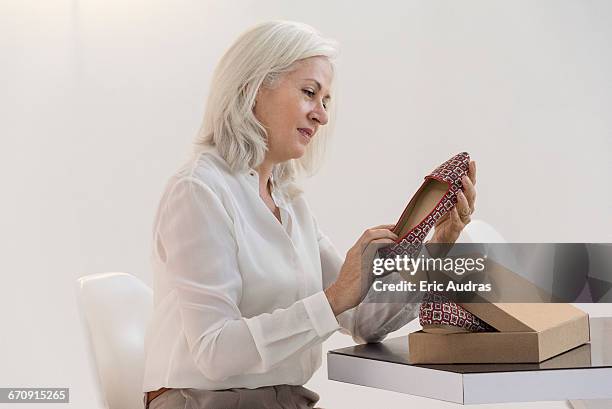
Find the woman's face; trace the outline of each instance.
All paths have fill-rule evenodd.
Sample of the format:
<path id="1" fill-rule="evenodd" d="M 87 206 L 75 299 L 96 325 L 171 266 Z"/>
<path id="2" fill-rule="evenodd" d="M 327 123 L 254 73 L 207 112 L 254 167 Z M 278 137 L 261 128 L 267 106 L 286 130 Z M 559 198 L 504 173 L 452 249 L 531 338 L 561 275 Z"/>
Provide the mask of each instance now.
<path id="1" fill-rule="evenodd" d="M 268 145 L 267 160 L 278 163 L 302 157 L 309 142 L 315 137 L 320 126 L 325 125 L 328 121 L 328 114 L 326 108 L 329 103 L 330 97 L 329 93 L 333 74 L 331 66 L 327 58 L 318 56 L 301 60 L 295 63 L 295 69 L 280 76 L 271 88 L 262 86 L 257 94 L 254 115 L 266 129 L 268 138 Z"/>

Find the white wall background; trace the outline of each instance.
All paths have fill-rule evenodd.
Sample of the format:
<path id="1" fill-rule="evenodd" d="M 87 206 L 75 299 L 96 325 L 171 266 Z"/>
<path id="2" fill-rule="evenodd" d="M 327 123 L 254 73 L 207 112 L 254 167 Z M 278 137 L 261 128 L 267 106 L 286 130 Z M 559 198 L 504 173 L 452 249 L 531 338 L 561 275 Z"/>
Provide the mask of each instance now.
<path id="1" fill-rule="evenodd" d="M 467 149 L 478 163 L 477 217 L 491 223 L 511 242 L 612 242 L 612 190 L 610 186 L 612 143 L 612 3 L 605 0 L 577 1 L 334 1 L 289 2 L 285 1 L 3 0 L 0 4 L 0 177 L 0 247 L 4 275 L 0 289 L 0 386 L 70 386 L 72 408 L 101 408 L 74 300 L 74 280 L 84 274 L 118 270 L 130 272 L 151 284 L 152 277 L 148 262 L 151 223 L 163 184 L 184 157 L 200 124 L 212 69 L 225 48 L 247 27 L 267 19 L 289 19 L 307 22 L 341 43 L 337 132 L 326 167 L 307 183 L 308 196 L 322 226 L 342 251 L 348 249 L 366 227 L 394 221 L 425 175 L 453 153 Z M 409 407 L 450 408 L 453 404 L 327 381 L 324 369 L 307 385 L 322 394 L 321 406 L 333 408 Z M 562 402 L 498 405 L 504 408 L 566 407 Z M 323 347 L 334 348 L 350 344 L 350 338 L 335 334 Z"/>

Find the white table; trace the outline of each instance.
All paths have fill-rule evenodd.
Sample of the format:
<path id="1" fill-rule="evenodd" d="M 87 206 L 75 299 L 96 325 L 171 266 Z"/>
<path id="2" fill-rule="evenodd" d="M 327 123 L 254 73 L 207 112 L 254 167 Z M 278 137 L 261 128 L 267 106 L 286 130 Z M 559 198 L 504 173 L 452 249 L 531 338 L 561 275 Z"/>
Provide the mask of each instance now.
<path id="1" fill-rule="evenodd" d="M 328 379 L 382 389 L 464 404 L 590 399 L 612 399 L 612 318 L 591 318 L 591 342 L 538 364 L 411 365 L 408 361 L 408 340 L 405 336 L 388 340 L 377 344 L 358 345 L 328 352 Z"/>

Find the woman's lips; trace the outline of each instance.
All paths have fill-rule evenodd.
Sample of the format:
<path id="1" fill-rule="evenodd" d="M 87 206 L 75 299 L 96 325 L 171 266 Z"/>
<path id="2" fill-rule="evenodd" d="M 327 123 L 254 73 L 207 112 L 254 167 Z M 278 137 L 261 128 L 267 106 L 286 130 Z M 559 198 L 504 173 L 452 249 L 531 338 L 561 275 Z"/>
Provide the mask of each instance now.
<path id="1" fill-rule="evenodd" d="M 306 142 L 309 142 L 311 138 L 311 131 L 308 129 L 302 128 L 298 128 L 298 130 L 303 137 L 305 138 Z"/>

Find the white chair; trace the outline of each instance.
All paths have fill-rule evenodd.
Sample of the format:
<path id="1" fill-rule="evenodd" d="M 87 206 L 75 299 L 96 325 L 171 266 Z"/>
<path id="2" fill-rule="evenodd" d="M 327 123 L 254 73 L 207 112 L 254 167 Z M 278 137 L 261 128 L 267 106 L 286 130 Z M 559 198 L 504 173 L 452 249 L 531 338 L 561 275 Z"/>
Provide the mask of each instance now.
<path id="1" fill-rule="evenodd" d="M 506 243 L 506 241 L 499 232 L 483 220 L 473 220 L 467 225 L 462 233 L 463 240 L 459 242 L 484 243 Z"/>
<path id="2" fill-rule="evenodd" d="M 77 280 L 77 296 L 83 319 L 92 347 L 104 397 L 109 409 L 131 409 L 143 407 L 143 398 L 142 387 L 144 363 L 144 339 L 146 328 L 153 309 L 153 291 L 139 279 L 127 273 L 102 273 L 82 277 Z"/>

